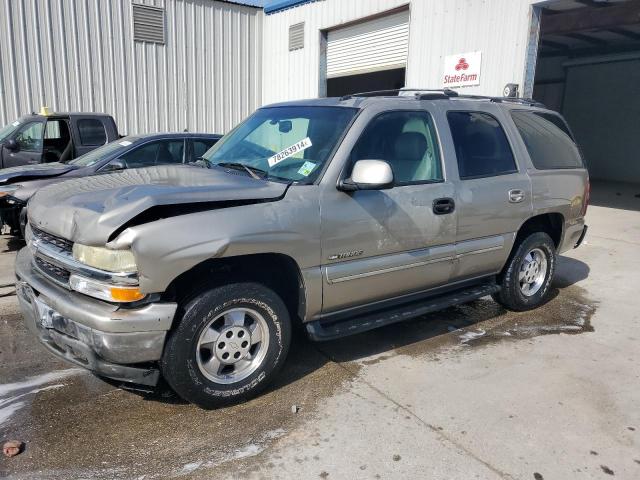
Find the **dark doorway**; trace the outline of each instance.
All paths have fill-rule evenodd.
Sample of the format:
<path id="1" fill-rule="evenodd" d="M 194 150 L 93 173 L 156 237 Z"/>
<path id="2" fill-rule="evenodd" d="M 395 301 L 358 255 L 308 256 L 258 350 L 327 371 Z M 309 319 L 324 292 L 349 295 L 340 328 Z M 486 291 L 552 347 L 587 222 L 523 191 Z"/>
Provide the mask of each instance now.
<path id="1" fill-rule="evenodd" d="M 387 70 L 362 74 L 331 78 L 327 80 L 327 97 L 338 97 L 354 93 L 381 90 L 394 89 L 399 89 L 405 86 L 405 68 L 399 68 L 397 69 Z"/>
<path id="2" fill-rule="evenodd" d="M 550 108 L 562 113 L 570 125 L 583 152 L 591 179 L 603 182 L 622 182 L 640 185 L 640 161 L 637 155 L 637 121 L 640 110 L 640 0 L 608 2 L 571 2 L 562 0 L 551 3 L 542 10 L 539 50 L 533 96 Z"/>

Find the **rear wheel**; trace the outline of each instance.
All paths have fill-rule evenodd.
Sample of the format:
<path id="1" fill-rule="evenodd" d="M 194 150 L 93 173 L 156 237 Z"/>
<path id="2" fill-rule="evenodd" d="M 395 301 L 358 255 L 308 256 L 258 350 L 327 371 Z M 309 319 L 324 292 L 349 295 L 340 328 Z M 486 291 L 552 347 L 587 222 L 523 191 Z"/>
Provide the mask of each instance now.
<path id="1" fill-rule="evenodd" d="M 186 304 L 178 327 L 169 335 L 161 363 L 163 376 L 176 393 L 186 400 L 206 408 L 212 408 L 242 401 L 254 396 L 267 386 L 283 365 L 291 339 L 291 326 L 287 309 L 278 295 L 262 285 L 251 283 L 238 283 L 215 288 L 198 295 Z"/>
<path id="2" fill-rule="evenodd" d="M 556 256 L 555 244 L 548 234 L 541 232 L 536 232 L 523 239 L 516 248 L 509 261 L 499 278 L 501 290 L 493 296 L 494 300 L 509 309 L 517 311 L 522 311 L 535 308 L 544 303 L 548 298 L 549 289 L 555 272 Z"/>

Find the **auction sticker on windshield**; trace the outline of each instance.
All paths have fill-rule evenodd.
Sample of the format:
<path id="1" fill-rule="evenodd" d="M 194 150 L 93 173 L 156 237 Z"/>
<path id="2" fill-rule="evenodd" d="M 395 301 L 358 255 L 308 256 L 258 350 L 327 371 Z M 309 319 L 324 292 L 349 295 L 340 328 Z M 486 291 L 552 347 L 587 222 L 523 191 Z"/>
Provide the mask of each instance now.
<path id="1" fill-rule="evenodd" d="M 122 146 L 125 146 L 126 147 L 131 145 L 133 143 L 129 141 L 122 141 L 118 143 Z"/>
<path id="2" fill-rule="evenodd" d="M 309 137 L 308 137 L 292 145 L 277 153 L 268 159 L 268 163 L 270 167 L 272 167 L 277 164 L 286 159 L 312 146 L 312 143 Z"/>

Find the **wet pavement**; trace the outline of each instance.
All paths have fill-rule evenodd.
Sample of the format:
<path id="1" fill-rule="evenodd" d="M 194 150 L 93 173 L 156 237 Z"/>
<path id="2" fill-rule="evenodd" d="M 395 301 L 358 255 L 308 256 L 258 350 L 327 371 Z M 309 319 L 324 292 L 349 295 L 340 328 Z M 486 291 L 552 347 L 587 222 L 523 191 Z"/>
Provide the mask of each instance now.
<path id="1" fill-rule="evenodd" d="M 265 395 L 241 405 L 208 412 L 184 403 L 165 389 L 154 393 L 125 391 L 56 359 L 35 343 L 24 328 L 11 287 L 0 288 L 0 441 L 16 439 L 26 442 L 25 452 L 15 458 L 0 458 L 0 478 L 135 478 L 373 478 L 513 478 L 536 479 L 605 478 L 640 479 L 640 370 L 638 301 L 634 286 L 640 281 L 640 212 L 593 207 L 588 215 L 592 227 L 586 245 L 559 259 L 552 300 L 540 309 L 524 313 L 507 312 L 488 298 L 338 341 L 316 344 L 298 334 L 281 377 Z M 0 241 L 0 286 L 11 282 L 11 260 L 19 244 Z M 607 228 L 618 220 L 621 228 Z"/>

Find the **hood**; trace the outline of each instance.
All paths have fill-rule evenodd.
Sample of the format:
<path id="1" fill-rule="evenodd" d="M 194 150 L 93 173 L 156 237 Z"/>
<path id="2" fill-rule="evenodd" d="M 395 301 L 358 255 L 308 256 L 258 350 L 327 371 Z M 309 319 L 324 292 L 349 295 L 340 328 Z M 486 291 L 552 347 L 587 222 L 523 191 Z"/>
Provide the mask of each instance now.
<path id="1" fill-rule="evenodd" d="M 192 206 L 194 211 L 210 208 L 214 209 L 227 202 L 243 203 L 276 200 L 284 195 L 288 185 L 251 178 L 235 171 L 227 172 L 221 169 L 205 169 L 191 166 L 173 165 L 126 170 L 117 173 L 73 179 L 43 188 L 34 195 L 29 204 L 29 221 L 35 226 L 52 234 L 77 242 L 90 245 L 103 245 L 111 239 L 112 234 L 136 217 L 152 221 L 152 216 L 138 217 L 155 209 L 158 218 L 170 216 L 168 208 L 163 216 L 162 206 L 184 206 L 178 212 L 187 213 Z"/>
<path id="2" fill-rule="evenodd" d="M 40 178 L 52 177 L 61 175 L 77 168 L 76 166 L 55 162 L 53 163 L 41 164 L 20 166 L 0 169 L 0 185 L 4 185 L 9 183 L 13 183 L 24 180 L 32 180 Z"/>

